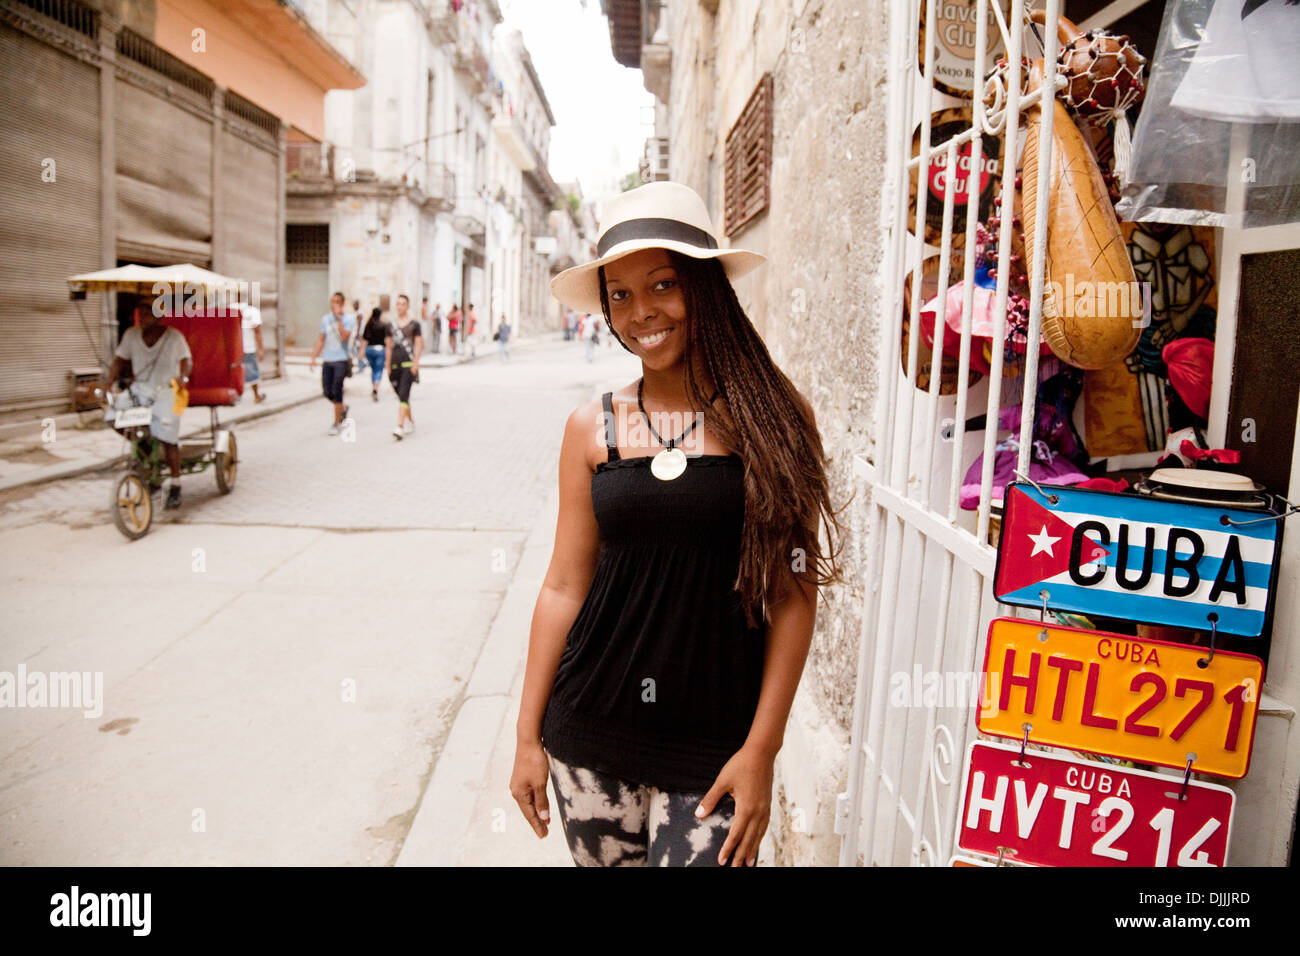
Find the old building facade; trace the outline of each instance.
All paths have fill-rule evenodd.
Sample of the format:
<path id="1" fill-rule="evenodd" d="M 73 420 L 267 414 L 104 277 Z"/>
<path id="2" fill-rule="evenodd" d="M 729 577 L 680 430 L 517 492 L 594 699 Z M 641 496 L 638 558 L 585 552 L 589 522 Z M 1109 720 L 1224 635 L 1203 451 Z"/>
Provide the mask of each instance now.
<path id="1" fill-rule="evenodd" d="M 360 86 L 364 78 L 293 8 L 265 0 L 225 7 L 196 0 L 29 1 L 0 3 L 0 64 L 6 79 L 0 98 L 5 174 L 0 180 L 7 215 L 0 233 L 0 284 L 4 294 L 6 367 L 16 370 L 0 386 L 0 414 L 25 419 L 69 409 L 71 373 L 92 371 L 110 356 L 123 320 L 115 295 L 95 295 L 82 304 L 68 302 L 67 276 L 133 262 L 154 265 L 190 262 L 254 283 L 263 312 L 269 374 L 275 374 L 282 342 L 280 289 L 284 143 L 289 129 L 320 130 L 326 89 Z"/>

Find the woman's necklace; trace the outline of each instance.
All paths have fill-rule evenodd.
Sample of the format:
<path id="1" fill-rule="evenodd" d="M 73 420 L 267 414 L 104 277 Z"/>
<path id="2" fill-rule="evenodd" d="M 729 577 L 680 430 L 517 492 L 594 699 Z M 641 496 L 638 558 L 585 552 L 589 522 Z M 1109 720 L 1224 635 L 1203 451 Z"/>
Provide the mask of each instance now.
<path id="1" fill-rule="evenodd" d="M 657 433 L 643 404 L 643 394 L 644 378 L 638 381 L 638 404 L 640 412 L 646 420 L 651 434 L 657 443 L 667 446 L 654 457 L 651 463 L 651 473 L 659 480 L 670 481 L 679 477 L 687 467 L 687 457 L 678 444 L 689 435 L 699 422 L 699 416 L 677 437 L 666 441 Z M 717 396 L 716 390 L 707 403 L 711 406 Z"/>

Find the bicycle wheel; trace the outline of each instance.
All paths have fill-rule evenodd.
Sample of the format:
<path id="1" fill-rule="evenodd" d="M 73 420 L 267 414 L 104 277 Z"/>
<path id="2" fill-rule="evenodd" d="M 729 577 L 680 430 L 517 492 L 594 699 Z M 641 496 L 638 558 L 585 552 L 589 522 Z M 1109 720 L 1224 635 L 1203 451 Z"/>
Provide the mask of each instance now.
<path id="1" fill-rule="evenodd" d="M 153 515 L 153 501 L 147 483 L 133 470 L 121 476 L 114 484 L 111 504 L 114 522 L 118 530 L 130 540 L 136 540 L 144 536 L 150 528 Z"/>
<path id="2" fill-rule="evenodd" d="M 235 434 L 229 433 L 225 452 L 217 453 L 215 457 L 215 471 L 216 479 L 219 490 L 222 494 L 228 494 L 233 488 L 236 478 L 238 462 L 237 444 Z"/>

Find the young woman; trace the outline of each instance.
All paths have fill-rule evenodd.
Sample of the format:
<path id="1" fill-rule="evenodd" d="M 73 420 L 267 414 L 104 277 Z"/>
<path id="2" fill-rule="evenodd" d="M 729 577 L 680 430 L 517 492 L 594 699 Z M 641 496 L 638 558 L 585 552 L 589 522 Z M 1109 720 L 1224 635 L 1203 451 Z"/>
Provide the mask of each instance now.
<path id="1" fill-rule="evenodd" d="M 385 342 L 385 363 L 390 372 L 390 381 L 399 399 L 398 420 L 392 433 L 398 440 L 413 433 L 415 428 L 409 402 L 411 385 L 419 380 L 419 360 L 423 346 L 420 324 L 417 318 L 408 314 L 409 301 L 405 295 L 398 295 L 397 300 L 397 317 L 387 328 L 387 336 Z"/>
<path id="2" fill-rule="evenodd" d="M 830 502 L 823 449 L 810 406 L 776 365 L 737 300 L 729 280 L 752 270 L 764 257 L 744 250 L 718 248 L 703 202 L 693 190 L 675 182 L 655 182 L 616 196 L 604 208 L 597 260 L 557 275 L 551 289 L 564 306 L 603 313 L 613 336 L 642 363 L 639 379 L 578 408 L 568 419 L 559 461 L 559 514 L 553 556 L 534 610 L 510 791 L 540 838 L 549 831 L 548 773 L 572 856 L 578 865 L 754 865 L 769 820 L 774 764 L 813 632 L 817 587 L 838 579 L 840 527 Z"/>
<path id="3" fill-rule="evenodd" d="M 455 355 L 457 352 L 457 337 L 459 333 L 462 315 L 461 311 L 458 305 L 454 304 L 448 314 L 448 335 L 449 347 L 451 354 Z"/>
<path id="4" fill-rule="evenodd" d="M 365 359 L 370 368 L 372 383 L 372 400 L 378 403 L 379 397 L 378 392 L 385 365 L 385 345 L 389 332 L 387 323 L 382 319 L 382 310 L 378 307 L 374 307 L 366 321 L 362 334 L 365 345 Z"/>

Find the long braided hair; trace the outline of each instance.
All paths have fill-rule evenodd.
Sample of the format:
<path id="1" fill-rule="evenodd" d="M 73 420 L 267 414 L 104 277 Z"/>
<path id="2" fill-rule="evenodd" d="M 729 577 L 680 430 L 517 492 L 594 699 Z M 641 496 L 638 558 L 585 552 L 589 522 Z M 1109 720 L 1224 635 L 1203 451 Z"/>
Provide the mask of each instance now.
<path id="1" fill-rule="evenodd" d="M 687 319 L 686 395 L 694 408 L 708 408 L 708 398 L 699 379 L 703 372 L 715 384 L 721 405 L 709 423 L 719 440 L 737 452 L 744 462 L 745 510 L 738 575 L 733 587 L 739 592 L 749 627 L 767 619 L 769 610 L 789 595 L 794 578 L 820 587 L 843 579 L 838 561 L 845 533 L 831 504 L 824 451 L 818 428 L 793 384 L 772 360 L 768 349 L 741 306 L 719 259 L 690 257 L 667 248 L 682 289 Z M 627 351 L 632 352 L 613 329 L 604 269 L 598 269 L 602 313 L 612 335 Z M 819 534 L 824 524 L 829 548 L 823 549 Z M 777 573 L 783 564 L 791 574 Z"/>

